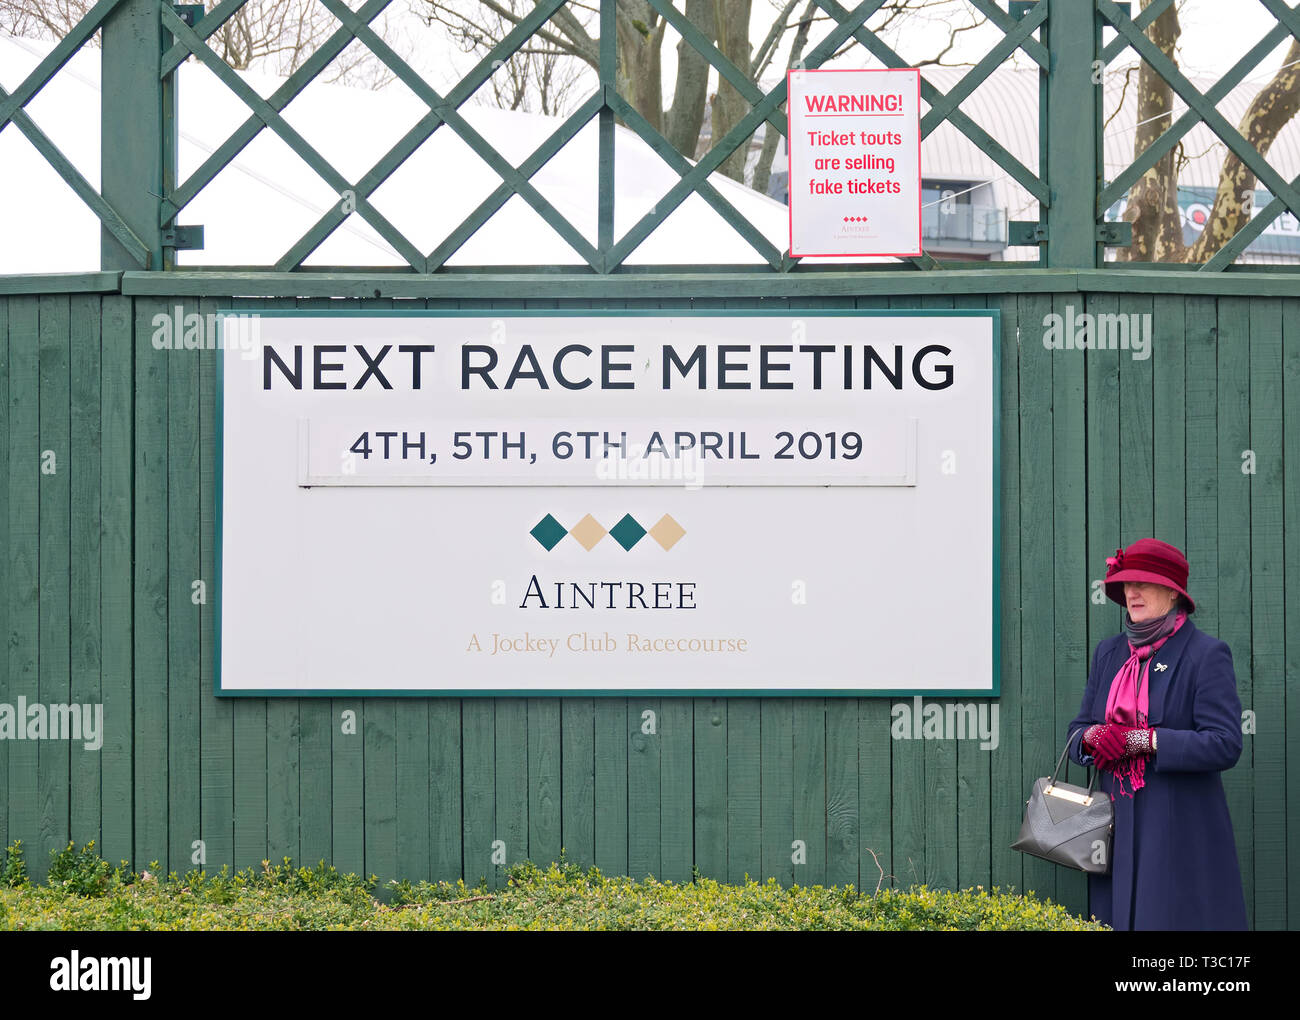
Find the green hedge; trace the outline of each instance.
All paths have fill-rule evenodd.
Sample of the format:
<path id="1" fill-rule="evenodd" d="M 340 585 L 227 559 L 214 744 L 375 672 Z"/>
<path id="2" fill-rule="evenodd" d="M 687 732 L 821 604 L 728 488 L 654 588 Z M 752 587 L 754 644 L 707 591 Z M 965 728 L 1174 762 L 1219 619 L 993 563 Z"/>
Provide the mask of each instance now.
<path id="1" fill-rule="evenodd" d="M 386 903 L 376 899 L 376 879 L 340 874 L 331 866 L 295 867 L 287 857 L 278 866 L 264 861 L 261 870 L 162 876 L 109 865 L 97 856 L 93 843 L 52 853 L 48 884 L 34 887 L 28 880 L 20 843 L 9 847 L 0 880 L 0 930 L 119 930 L 524 929 L 841 930 L 1104 930 L 1103 926 L 1076 917 L 1062 907 L 1033 897 L 979 887 L 958 892 L 934 890 L 924 886 L 865 894 L 851 887 L 782 887 L 774 880 L 727 886 L 701 876 L 686 884 L 605 876 L 562 859 L 542 869 L 527 861 L 509 869 L 506 889 L 468 888 L 464 883 L 390 882 L 384 891 Z"/>

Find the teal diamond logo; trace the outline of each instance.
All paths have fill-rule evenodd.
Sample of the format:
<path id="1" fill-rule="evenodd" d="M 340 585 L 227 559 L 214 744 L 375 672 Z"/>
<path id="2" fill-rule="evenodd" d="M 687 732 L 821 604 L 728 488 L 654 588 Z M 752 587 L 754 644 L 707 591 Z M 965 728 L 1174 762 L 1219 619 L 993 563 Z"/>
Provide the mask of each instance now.
<path id="1" fill-rule="evenodd" d="M 552 550 L 568 532 L 553 516 L 548 513 L 529 533 L 548 551 Z"/>
<path id="2" fill-rule="evenodd" d="M 625 550 L 629 550 L 646 534 L 646 530 L 629 514 L 624 516 L 614 527 L 610 529 L 609 533 Z"/>

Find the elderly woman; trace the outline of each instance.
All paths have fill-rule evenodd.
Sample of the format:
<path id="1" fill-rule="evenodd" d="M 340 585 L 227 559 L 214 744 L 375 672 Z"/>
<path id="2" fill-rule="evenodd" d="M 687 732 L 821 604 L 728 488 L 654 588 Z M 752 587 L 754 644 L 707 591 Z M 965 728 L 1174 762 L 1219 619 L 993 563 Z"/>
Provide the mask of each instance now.
<path id="1" fill-rule="evenodd" d="M 1232 826 L 1219 773 L 1235 765 L 1242 751 L 1241 710 L 1229 646 L 1196 628 L 1189 618 L 1196 606 L 1187 592 L 1188 562 L 1176 547 L 1154 539 L 1141 539 L 1108 559 L 1105 587 L 1109 598 L 1125 607 L 1123 633 L 1098 643 L 1079 713 L 1070 725 L 1070 754 L 1074 761 L 1100 769 L 1099 784 L 1114 803 L 1114 829 L 1110 875 L 1089 875 L 1090 910 L 1097 919 L 1117 929 L 1205 930 L 1246 929 L 1247 919 Z"/>

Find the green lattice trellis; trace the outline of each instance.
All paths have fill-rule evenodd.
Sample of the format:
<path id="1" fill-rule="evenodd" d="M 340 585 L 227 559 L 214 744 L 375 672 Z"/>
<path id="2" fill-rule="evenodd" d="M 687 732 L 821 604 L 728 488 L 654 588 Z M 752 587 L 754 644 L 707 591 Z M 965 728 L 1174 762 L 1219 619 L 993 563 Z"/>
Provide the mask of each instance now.
<path id="1" fill-rule="evenodd" d="M 513 165 L 467 122 L 458 110 L 493 73 L 565 6 L 566 0 L 543 0 L 444 96 L 394 52 L 370 26 L 392 0 L 369 0 L 355 12 L 341 0 L 320 0 L 340 26 L 272 95 L 263 99 L 206 44 L 246 0 L 223 0 L 205 14 L 156 0 L 101 0 L 11 94 L 0 90 L 0 131 L 13 123 L 97 216 L 106 230 L 105 268 L 172 268 L 175 250 L 187 242 L 176 217 L 265 129 L 274 133 L 387 242 L 416 274 L 435 274 L 511 198 L 518 195 L 575 250 L 589 274 L 619 273 L 631 253 L 691 195 L 697 194 L 754 249 L 764 264 L 739 270 L 787 273 L 807 269 L 767 239 L 708 179 L 762 125 L 785 134 L 785 81 L 765 93 L 668 0 L 646 2 L 750 104 L 750 110 L 694 164 L 687 160 L 618 92 L 615 41 L 616 0 L 601 0 L 598 87 L 523 163 Z M 1300 14 L 1282 0 L 1260 0 L 1277 24 L 1208 92 L 1201 94 L 1142 32 L 1174 0 L 1160 0 L 1132 19 L 1126 5 L 1106 0 L 1040 0 L 1000 6 L 995 0 L 967 0 L 1003 35 L 947 94 L 923 79 L 922 137 L 950 123 L 1040 203 L 1040 223 L 1015 225 L 1018 241 L 1042 244 L 1041 265 L 1086 268 L 1099 265 L 1102 244 L 1121 241 L 1119 229 L 1101 222 L 1104 210 L 1202 120 L 1275 196 L 1202 270 L 1224 269 L 1285 209 L 1300 213 L 1300 179 L 1288 183 L 1214 108 L 1277 43 L 1300 31 Z M 283 110 L 353 41 L 358 40 L 428 107 L 425 114 L 360 177 L 350 181 L 284 119 Z M 370 196 L 439 129 L 450 130 L 490 167 L 502 182 L 431 251 L 424 252 L 370 202 Z M 1111 182 L 1101 185 L 1100 106 L 1094 63 L 1108 64 L 1129 46 L 1170 84 L 1189 109 Z M 104 185 L 97 192 L 30 118 L 24 107 L 101 26 L 104 30 Z M 961 109 L 961 103 L 1018 49 L 1038 66 L 1040 79 L 1039 173 L 1026 166 Z M 249 116 L 185 181 L 177 180 L 175 70 L 192 54 L 244 102 Z M 530 181 L 594 117 L 598 123 L 597 242 L 593 245 Z M 620 238 L 614 232 L 614 118 L 629 127 L 677 173 L 680 180 Z M 832 26 L 802 62 L 816 68 L 846 43 L 856 43 L 888 68 L 908 63 L 865 24 L 887 0 L 865 0 L 850 11 L 835 0 L 814 0 Z M 271 266 L 249 268 L 297 272 L 352 212 L 342 201 L 332 206 Z M 905 261 L 923 271 L 939 267 L 930 255 Z M 1080 95 L 1093 95 L 1092 116 L 1079 116 Z M 1117 36 L 1102 48 L 1102 26 L 1114 27 Z M 156 17 L 156 40 L 138 26 Z"/>
<path id="2" fill-rule="evenodd" d="M 1098 217 L 1198 124 L 1204 122 L 1274 196 L 1272 202 L 1252 218 L 1219 252 L 1198 268 L 1202 271 L 1219 271 L 1232 263 L 1275 219 L 1288 209 L 1300 217 L 1300 176 L 1288 183 L 1216 108 L 1218 102 L 1239 85 L 1267 54 L 1292 35 L 1300 39 L 1300 14 L 1280 0 L 1258 0 L 1276 20 L 1275 26 L 1205 93 L 1201 93 L 1143 32 L 1175 0 L 1156 0 L 1134 19 L 1114 0 L 1097 0 L 1097 11 L 1118 34 L 1103 50 L 1101 60 L 1107 65 L 1129 46 L 1160 76 L 1187 105 L 1188 109 L 1152 142 L 1140 156 L 1099 192 L 1096 205 Z"/>

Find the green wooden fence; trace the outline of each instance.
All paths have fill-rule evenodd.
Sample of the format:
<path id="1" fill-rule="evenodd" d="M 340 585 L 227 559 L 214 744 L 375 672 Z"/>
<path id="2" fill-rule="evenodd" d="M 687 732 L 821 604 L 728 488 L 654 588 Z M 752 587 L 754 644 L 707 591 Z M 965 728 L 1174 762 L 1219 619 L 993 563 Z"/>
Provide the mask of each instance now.
<path id="1" fill-rule="evenodd" d="M 882 869 L 901 883 L 1027 887 L 1083 910 L 1084 880 L 1010 850 L 1030 782 L 1047 767 L 1080 700 L 1092 646 L 1118 629 L 1119 608 L 1089 599 L 1108 552 L 1142 535 L 1157 534 L 1187 549 L 1200 626 L 1231 645 L 1243 704 L 1257 719 L 1238 766 L 1225 775 L 1253 923 L 1260 928 L 1294 927 L 1300 914 L 1300 699 L 1285 696 L 1300 664 L 1300 546 L 1283 538 L 1300 523 L 1300 485 L 1284 483 L 1284 465 L 1300 463 L 1300 429 L 1281 410 L 1300 401 L 1300 297 L 1277 297 L 1277 276 L 1222 277 L 1227 293 L 1165 293 L 1161 275 L 1036 272 L 1007 289 L 954 293 L 876 278 L 861 297 L 816 298 L 817 308 L 997 307 L 1002 311 L 1003 619 L 999 746 L 982 751 L 975 740 L 892 740 L 890 699 L 782 698 L 215 699 L 212 693 L 213 606 L 191 603 L 192 580 L 213 577 L 215 351 L 160 352 L 151 347 L 152 315 L 179 302 L 189 311 L 232 306 L 230 300 L 73 289 L 61 278 L 24 280 L 29 293 L 0 299 L 0 535 L 5 582 L 0 600 L 0 687 L 9 701 L 103 703 L 106 737 L 97 753 L 67 742 L 0 741 L 0 840 L 23 839 L 38 874 L 50 849 L 95 838 L 107 857 L 184 872 L 202 839 L 208 867 L 241 867 L 284 856 L 380 876 L 504 881 L 491 856 L 494 840 L 505 841 L 507 861 L 569 857 L 614 872 L 687 880 L 695 867 L 706 876 L 876 886 Z M 1067 309 L 1151 315 L 1152 357 L 1138 361 L 1125 351 L 1051 351 L 1042 346 L 1044 316 Z M 808 299 L 695 299 L 706 307 L 808 307 Z M 394 300 L 302 299 L 302 307 L 392 307 Z M 611 309 L 682 304 L 681 294 L 605 302 Z M 397 307 L 470 307 L 488 300 L 398 299 Z M 557 307 L 572 302 L 521 298 L 509 307 Z M 293 299 L 241 300 L 240 306 L 292 306 Z M 807 864 L 792 864 L 792 841 L 806 842 Z M 644 710 L 657 713 L 657 733 L 642 733 Z M 356 712 L 356 735 L 343 733 L 343 712 Z"/>
<path id="2" fill-rule="evenodd" d="M 1188 551 L 1199 625 L 1231 645 L 1243 704 L 1255 717 L 1240 764 L 1225 775 L 1252 923 L 1259 928 L 1300 927 L 1300 696 L 1300 585 L 1300 495 L 1300 276 L 1231 265 L 1246 243 L 1300 197 L 1213 109 L 1250 68 L 1244 61 L 1203 97 L 1141 35 L 1169 0 L 1135 13 L 1107 0 L 971 1 L 1005 37 L 946 97 L 927 85 L 924 133 L 947 121 L 965 133 L 1040 202 L 1040 221 L 1018 228 L 1041 246 L 1038 263 L 977 268 L 941 265 L 927 255 L 892 268 L 809 266 L 778 250 L 713 190 L 707 176 L 763 122 L 781 131 L 784 84 L 765 95 L 663 1 L 650 3 L 750 101 L 752 111 L 694 167 L 677 157 L 620 96 L 614 66 L 612 0 L 602 2 L 600 87 L 522 166 L 510 166 L 456 114 L 493 67 L 552 18 L 562 3 L 546 0 L 447 96 L 415 81 L 365 28 L 386 3 L 325 4 L 342 22 L 335 38 L 267 100 L 252 94 L 202 43 L 244 2 L 224 0 L 191 24 L 159 0 L 103 0 L 15 91 L 0 94 L 0 130 L 21 130 L 104 223 L 100 273 L 0 278 L 0 701 L 102 703 L 105 743 L 95 752 L 65 741 L 0 740 L 0 843 L 22 838 L 38 878 L 51 849 L 95 838 L 105 857 L 184 872 L 202 843 L 208 869 L 285 857 L 388 877 L 504 881 L 491 849 L 502 840 L 508 862 L 569 857 L 614 873 L 821 883 L 1017 886 L 1084 909 L 1085 880 L 1009 850 L 1031 781 L 1049 766 L 1078 707 L 1092 646 L 1119 628 L 1118 607 L 1090 598 L 1108 552 L 1151 533 Z M 997 306 L 1002 312 L 1002 668 L 998 742 L 891 739 L 889 699 L 716 698 L 216 699 L 212 694 L 213 605 L 194 605 L 190 585 L 214 572 L 215 352 L 157 352 L 149 341 L 155 311 L 307 305 L 311 307 L 928 308 Z M 273 265 L 179 272 L 175 254 L 191 241 L 177 216 L 262 129 L 276 132 L 408 259 L 402 271 L 308 271 L 302 263 L 343 220 L 331 210 Z M 1124 239 L 1102 212 L 1201 119 L 1252 167 L 1276 200 L 1203 267 L 1102 266 L 1103 249 Z M 370 44 L 431 109 L 362 179 L 346 180 L 297 137 L 279 112 L 355 37 Z M 575 232 L 527 182 L 593 116 L 601 126 L 597 237 L 570 239 L 584 261 L 573 267 L 447 270 L 446 261 L 511 195 L 521 195 L 564 237 Z M 462 135 L 502 178 L 501 187 L 430 253 L 414 247 L 365 200 L 438 128 Z M 1101 179 L 1101 98 L 1091 76 L 1132 47 L 1169 81 L 1191 110 L 1113 182 Z M 25 106 L 100 25 L 104 42 L 102 182 L 96 191 L 43 134 Z M 625 266 L 635 243 L 694 192 L 753 244 L 762 261 L 753 267 Z M 1041 68 L 1039 165 L 1027 168 L 960 110 L 961 100 L 1014 49 Z M 177 179 L 174 136 L 185 109 L 172 72 L 193 52 L 247 100 L 251 116 L 188 181 Z M 681 182 L 625 237 L 613 236 L 614 118 L 641 134 L 681 175 Z M 1045 349 L 1044 316 L 1067 310 L 1150 314 L 1152 356 Z M 833 19 L 806 66 L 853 40 L 889 67 L 905 61 L 862 24 L 883 0 L 846 7 L 816 0 Z M 1300 31 L 1295 5 L 1259 0 L 1278 23 L 1252 54 Z M 793 863 L 793 841 L 806 843 L 807 863 Z M 644 711 L 656 712 L 655 733 L 641 731 Z"/>

